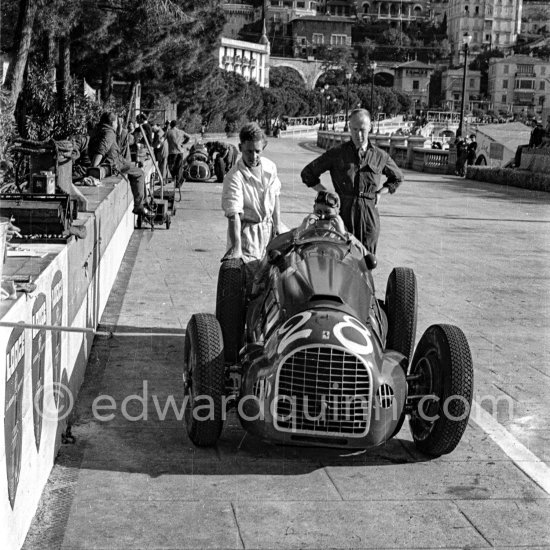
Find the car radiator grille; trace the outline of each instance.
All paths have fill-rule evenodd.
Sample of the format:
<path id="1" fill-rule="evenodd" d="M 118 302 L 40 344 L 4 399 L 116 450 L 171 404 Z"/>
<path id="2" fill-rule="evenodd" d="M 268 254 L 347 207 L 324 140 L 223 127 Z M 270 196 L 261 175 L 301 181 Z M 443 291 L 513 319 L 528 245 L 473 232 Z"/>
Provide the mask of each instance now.
<path id="1" fill-rule="evenodd" d="M 296 433 L 309 433 L 358 437 L 364 436 L 368 432 L 370 417 L 371 383 L 370 372 L 360 358 L 344 350 L 327 346 L 302 348 L 286 358 L 279 368 L 277 381 L 275 427 L 281 431 Z"/>

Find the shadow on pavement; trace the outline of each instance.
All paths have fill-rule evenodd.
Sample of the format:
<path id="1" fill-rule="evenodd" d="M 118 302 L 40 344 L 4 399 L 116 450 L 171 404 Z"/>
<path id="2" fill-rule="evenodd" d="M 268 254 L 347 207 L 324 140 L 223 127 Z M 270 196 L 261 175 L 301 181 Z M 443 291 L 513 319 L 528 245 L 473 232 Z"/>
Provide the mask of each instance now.
<path id="1" fill-rule="evenodd" d="M 75 444 L 62 446 L 56 462 L 61 467 L 140 473 L 155 477 L 166 474 L 193 475 L 235 475 L 252 474 L 299 475 L 330 465 L 365 466 L 404 464 L 428 460 L 417 452 L 409 441 L 394 439 L 379 447 L 367 450 L 279 446 L 264 442 L 246 433 L 241 427 L 235 411 L 229 411 L 220 440 L 215 448 L 198 448 L 188 439 L 183 419 L 184 399 L 182 377 L 183 331 L 126 326 L 117 327 L 114 338 L 96 338 L 84 381 L 70 421 Z"/>

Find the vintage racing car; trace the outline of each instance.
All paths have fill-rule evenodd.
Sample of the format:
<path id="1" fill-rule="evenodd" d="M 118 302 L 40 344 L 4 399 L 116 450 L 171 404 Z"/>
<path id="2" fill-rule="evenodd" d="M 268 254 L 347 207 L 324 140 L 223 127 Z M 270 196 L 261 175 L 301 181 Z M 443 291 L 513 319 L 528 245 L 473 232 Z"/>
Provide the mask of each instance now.
<path id="1" fill-rule="evenodd" d="M 428 455 L 437 456 L 451 452 L 460 441 L 468 421 L 473 389 L 473 369 L 469 346 L 462 330 L 453 325 L 435 324 L 427 329 L 413 352 L 417 317 L 417 291 L 415 274 L 411 268 L 397 267 L 389 274 L 384 301 L 376 299 L 372 271 L 376 265 L 375 256 L 360 251 L 347 235 L 325 227 L 313 226 L 291 234 L 282 247 L 269 246 L 262 275 L 257 275 L 252 285 L 247 281 L 241 260 L 223 261 L 218 280 L 216 314 L 194 314 L 186 330 L 183 379 L 188 403 L 184 415 L 189 438 L 198 446 L 213 446 L 220 437 L 228 406 L 234 407 L 243 427 L 250 433 L 277 443 L 355 448 L 379 446 L 398 433 L 407 414 L 416 447 Z"/>
<path id="2" fill-rule="evenodd" d="M 185 181 L 210 181 L 214 176 L 214 165 L 205 145 L 201 143 L 195 143 L 190 149 L 183 168 L 183 173 Z"/>

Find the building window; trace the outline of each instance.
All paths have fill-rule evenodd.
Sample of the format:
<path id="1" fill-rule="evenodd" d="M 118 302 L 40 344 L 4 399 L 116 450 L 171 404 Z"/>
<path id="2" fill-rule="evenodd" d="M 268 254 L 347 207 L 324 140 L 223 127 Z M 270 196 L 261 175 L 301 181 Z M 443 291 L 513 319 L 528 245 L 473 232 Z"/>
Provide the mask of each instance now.
<path id="1" fill-rule="evenodd" d="M 297 36 L 296 39 L 297 44 L 304 46 L 306 45 L 307 39 L 306 37 L 302 36 Z"/>
<path id="2" fill-rule="evenodd" d="M 347 43 L 347 39 L 346 35 L 336 34 L 331 34 L 331 45 L 344 45 Z"/>
<path id="3" fill-rule="evenodd" d="M 541 75 L 545 75 L 546 73 L 546 68 L 547 67 L 543 66 L 541 68 Z"/>
<path id="4" fill-rule="evenodd" d="M 502 95 L 502 99 L 501 101 L 502 103 L 506 103 L 507 101 L 507 97 L 506 95 Z"/>
<path id="5" fill-rule="evenodd" d="M 319 33 L 313 33 L 312 38 L 312 43 L 315 44 L 324 44 L 324 35 Z"/>
<path id="6" fill-rule="evenodd" d="M 475 88 L 475 79 L 470 79 L 470 83 L 469 87 L 472 89 L 473 88 Z"/>
<path id="7" fill-rule="evenodd" d="M 502 88 L 505 89 L 509 88 L 508 87 L 508 80 L 503 80 L 502 84 Z"/>
<path id="8" fill-rule="evenodd" d="M 300 1 L 296 3 L 296 7 L 299 9 L 302 8 L 300 9 L 305 9 L 305 1 Z"/>
<path id="9" fill-rule="evenodd" d="M 476 6 L 475 9 L 475 15 L 479 15 L 479 6 Z"/>
<path id="10" fill-rule="evenodd" d="M 504 65 L 504 74 L 509 74 L 509 65 Z"/>
<path id="11" fill-rule="evenodd" d="M 413 80 L 413 90 L 419 90 L 419 81 L 415 80 Z"/>
<path id="12" fill-rule="evenodd" d="M 545 91 L 545 83 L 546 82 L 543 81 L 539 82 L 539 90 L 543 91 L 544 89 Z"/>
<path id="13" fill-rule="evenodd" d="M 485 35 L 485 40 L 486 42 L 490 42 L 490 35 L 488 34 Z"/>

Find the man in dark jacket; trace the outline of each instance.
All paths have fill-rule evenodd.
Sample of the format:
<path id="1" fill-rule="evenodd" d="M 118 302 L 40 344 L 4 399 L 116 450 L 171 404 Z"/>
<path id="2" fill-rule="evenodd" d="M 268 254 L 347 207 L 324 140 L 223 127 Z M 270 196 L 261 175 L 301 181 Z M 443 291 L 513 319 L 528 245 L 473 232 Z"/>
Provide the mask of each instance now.
<path id="1" fill-rule="evenodd" d="M 320 175 L 329 170 L 336 193 L 340 196 L 341 204 L 340 214 L 348 231 L 352 233 L 370 252 L 375 253 L 380 229 L 378 206 L 381 195 L 394 192 L 403 180 L 403 174 L 391 157 L 384 151 L 372 145 L 368 139 L 371 123 L 370 113 L 364 109 L 357 109 L 351 112 L 350 125 L 351 140 L 327 151 L 304 168 L 301 173 L 302 180 L 308 187 L 312 187 L 317 191 L 326 191 L 320 180 Z M 386 181 L 382 183 L 382 176 L 386 176 Z"/>
<path id="2" fill-rule="evenodd" d="M 144 172 L 139 168 L 133 166 L 121 156 L 116 137 L 116 132 L 118 123 L 118 119 L 116 114 L 112 112 L 104 112 L 101 116 L 100 120 L 89 142 L 88 151 L 92 167 L 98 166 L 102 163 L 106 163 L 110 165 L 113 171 L 127 176 L 129 180 L 130 185 L 134 198 L 134 213 L 146 216 L 152 216 L 151 211 L 144 206 L 145 186 Z"/>
<path id="3" fill-rule="evenodd" d="M 205 144 L 210 157 L 213 158 L 215 153 L 217 153 L 214 163 L 215 172 L 217 180 L 220 184 L 223 180 L 226 173 L 233 167 L 237 160 L 238 154 L 237 148 L 233 145 L 228 143 L 217 141 L 212 141 Z"/>

